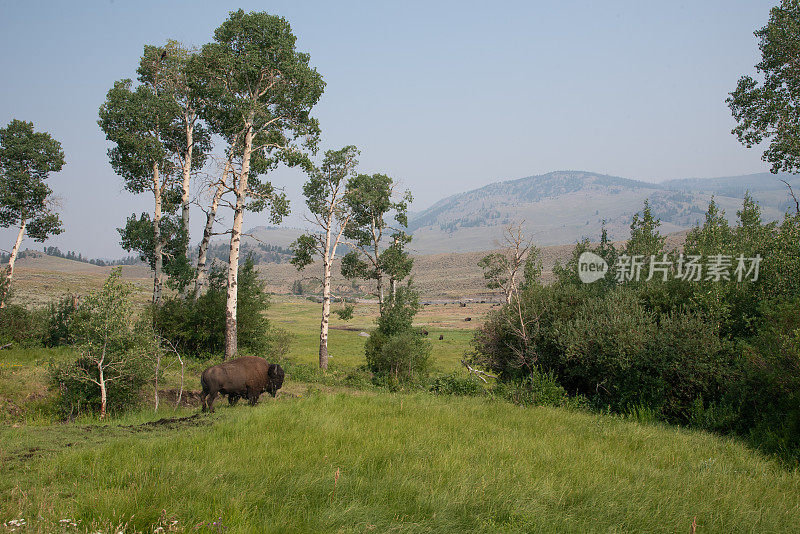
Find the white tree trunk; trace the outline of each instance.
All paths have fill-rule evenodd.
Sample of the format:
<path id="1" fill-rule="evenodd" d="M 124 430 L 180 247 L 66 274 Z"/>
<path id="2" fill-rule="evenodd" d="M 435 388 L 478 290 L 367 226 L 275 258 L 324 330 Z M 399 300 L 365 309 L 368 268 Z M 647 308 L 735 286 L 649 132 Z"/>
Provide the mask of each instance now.
<path id="1" fill-rule="evenodd" d="M 11 252 L 6 271 L 6 275 L 5 286 L 0 293 L 0 308 L 4 308 L 6 305 L 6 296 L 10 288 L 10 286 L 13 276 L 14 265 L 18 255 L 25 232 L 26 226 L 26 221 L 23 217 L 21 221 L 17 238 Z"/>
<path id="2" fill-rule="evenodd" d="M 187 150 L 182 171 L 182 223 L 187 232 L 189 231 L 190 195 L 191 174 L 193 153 L 193 119 L 188 112 L 185 117 L 185 133 L 187 146 Z M 185 252 L 188 259 L 188 241 L 187 244 L 187 249 Z"/>
<path id="3" fill-rule="evenodd" d="M 247 187 L 253 139 L 252 124 L 253 113 L 250 114 L 245 137 L 241 174 L 235 188 L 236 200 L 231 236 L 227 283 L 226 320 L 225 339 L 226 343 L 225 352 L 225 359 L 235 358 L 238 350 L 237 327 L 238 272 L 241 233 L 242 229 L 244 206 L 248 189 Z"/>
<path id="4" fill-rule="evenodd" d="M 103 362 L 102 360 L 98 362 L 99 378 L 99 384 L 101 392 L 101 404 L 100 419 L 102 420 L 106 417 L 107 409 L 107 393 L 106 382 L 104 376 Z"/>
<path id="5" fill-rule="evenodd" d="M 328 218 L 328 225 L 326 229 L 325 242 L 323 253 L 323 292 L 322 313 L 320 334 L 319 357 L 319 365 L 321 369 L 327 370 L 328 366 L 328 348 L 327 343 L 328 339 L 329 323 L 331 303 L 331 271 L 333 256 L 331 253 L 331 235 L 332 213 Z"/>
<path id="6" fill-rule="evenodd" d="M 154 231 L 154 280 L 153 303 L 159 304 L 161 300 L 162 284 L 163 256 L 163 246 L 160 227 L 160 223 L 162 218 L 162 196 L 159 167 L 157 163 L 153 164 L 153 188 L 155 204 L 153 221 Z"/>
<path id="7" fill-rule="evenodd" d="M 195 297 L 201 295 L 207 283 L 207 253 L 213 231 L 213 227 L 220 200 L 224 192 L 224 190 L 230 170 L 231 163 L 230 159 L 226 164 L 222 179 L 218 184 L 211 202 L 203 235 L 199 248 L 195 282 Z"/>

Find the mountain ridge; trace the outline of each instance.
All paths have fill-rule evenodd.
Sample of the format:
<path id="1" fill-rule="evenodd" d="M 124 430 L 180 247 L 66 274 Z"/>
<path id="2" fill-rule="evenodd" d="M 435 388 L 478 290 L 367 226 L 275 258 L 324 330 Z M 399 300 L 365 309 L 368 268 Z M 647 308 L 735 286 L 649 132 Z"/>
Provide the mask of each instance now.
<path id="1" fill-rule="evenodd" d="M 522 222 L 527 233 L 540 245 L 551 245 L 573 243 L 585 237 L 597 238 L 604 221 L 611 239 L 626 239 L 633 213 L 641 211 L 644 201 L 648 200 L 656 216 L 662 220 L 662 233 L 678 232 L 702 220 L 712 195 L 732 222 L 747 190 L 761 205 L 765 220 L 776 220 L 791 206 L 786 186 L 778 180 L 784 179 L 800 187 L 800 177 L 784 174 L 759 173 L 727 177 L 678 179 L 654 183 L 586 171 L 553 171 L 548 173 L 495 182 L 475 189 L 451 195 L 416 213 L 411 217 L 409 229 L 414 235 L 411 248 L 417 253 L 480 250 L 495 248 L 505 226 Z"/>

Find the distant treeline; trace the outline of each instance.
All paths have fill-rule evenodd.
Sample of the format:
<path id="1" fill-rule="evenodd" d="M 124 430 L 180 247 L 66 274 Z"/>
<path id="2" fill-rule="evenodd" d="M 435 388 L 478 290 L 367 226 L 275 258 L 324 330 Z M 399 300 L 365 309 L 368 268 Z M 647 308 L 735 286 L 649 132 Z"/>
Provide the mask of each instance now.
<path id="1" fill-rule="evenodd" d="M 81 262 L 99 266 L 135 265 L 142 262 L 138 256 L 129 256 L 121 259 L 113 260 L 92 259 L 85 257 L 84 258 L 80 252 L 68 251 L 65 253 L 61 252 L 58 247 L 49 246 L 44 248 L 43 252 L 47 255 Z"/>
<path id="2" fill-rule="evenodd" d="M 279 246 L 262 243 L 258 243 L 254 245 L 249 243 L 242 243 L 240 250 L 242 257 L 246 257 L 251 256 L 254 264 L 271 263 L 285 263 L 291 260 L 293 254 L 290 249 Z M 227 263 L 230 251 L 228 243 L 216 243 L 210 245 L 208 251 L 208 258 L 217 260 Z"/>
<path id="3" fill-rule="evenodd" d="M 293 252 L 287 247 L 259 243 L 254 246 L 245 242 L 241 246 L 241 252 L 245 257 L 251 254 L 254 264 L 269 263 L 286 263 L 292 258 Z M 84 257 L 81 253 L 73 251 L 62 252 L 58 247 L 50 246 L 43 248 L 43 253 L 47 255 L 81 262 L 99 266 L 135 265 L 143 262 L 140 257 L 134 255 L 114 260 L 107 260 Z M 209 259 L 216 259 L 227 263 L 229 251 L 227 243 L 217 243 L 210 246 L 208 252 Z M 34 256 L 41 253 L 34 250 L 26 250 L 19 253 L 18 259 Z M 0 253 L 0 263 L 7 264 L 11 255 L 7 253 Z"/>

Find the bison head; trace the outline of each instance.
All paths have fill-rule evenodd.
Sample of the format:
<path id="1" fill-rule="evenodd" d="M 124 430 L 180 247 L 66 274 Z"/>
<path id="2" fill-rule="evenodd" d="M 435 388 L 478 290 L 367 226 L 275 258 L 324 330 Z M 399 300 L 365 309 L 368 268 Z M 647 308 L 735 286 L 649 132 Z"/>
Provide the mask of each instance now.
<path id="1" fill-rule="evenodd" d="M 284 381 L 285 373 L 282 367 L 277 364 L 269 364 L 268 375 L 269 378 L 266 391 L 273 397 L 275 397 L 277 392 L 282 386 Z"/>

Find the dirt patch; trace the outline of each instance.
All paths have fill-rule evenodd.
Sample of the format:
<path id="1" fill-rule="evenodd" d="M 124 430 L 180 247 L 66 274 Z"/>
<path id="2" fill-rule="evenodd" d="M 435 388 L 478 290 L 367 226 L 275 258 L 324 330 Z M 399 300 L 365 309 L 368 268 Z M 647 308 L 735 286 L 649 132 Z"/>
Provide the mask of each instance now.
<path id="1" fill-rule="evenodd" d="M 121 426 L 120 428 L 124 428 L 142 431 L 142 430 L 159 428 L 172 429 L 187 426 L 195 426 L 208 423 L 203 419 L 201 413 L 196 413 L 192 415 L 183 417 L 165 418 L 136 425 Z"/>
<path id="2" fill-rule="evenodd" d="M 13 420 L 19 418 L 23 414 L 23 410 L 9 399 L 2 396 L 0 396 L 0 414 L 5 415 L 8 419 Z"/>
<path id="3" fill-rule="evenodd" d="M 181 395 L 180 406 L 187 407 L 201 407 L 201 392 L 193 390 L 184 390 Z M 177 404 L 179 389 L 175 388 L 176 389 L 159 390 L 159 395 L 160 403 L 167 404 L 175 406 Z"/>
<path id="4" fill-rule="evenodd" d="M 336 330 L 344 331 L 359 332 L 363 331 L 365 329 L 361 328 L 348 326 L 333 325 L 329 325 L 329 329 Z"/>

